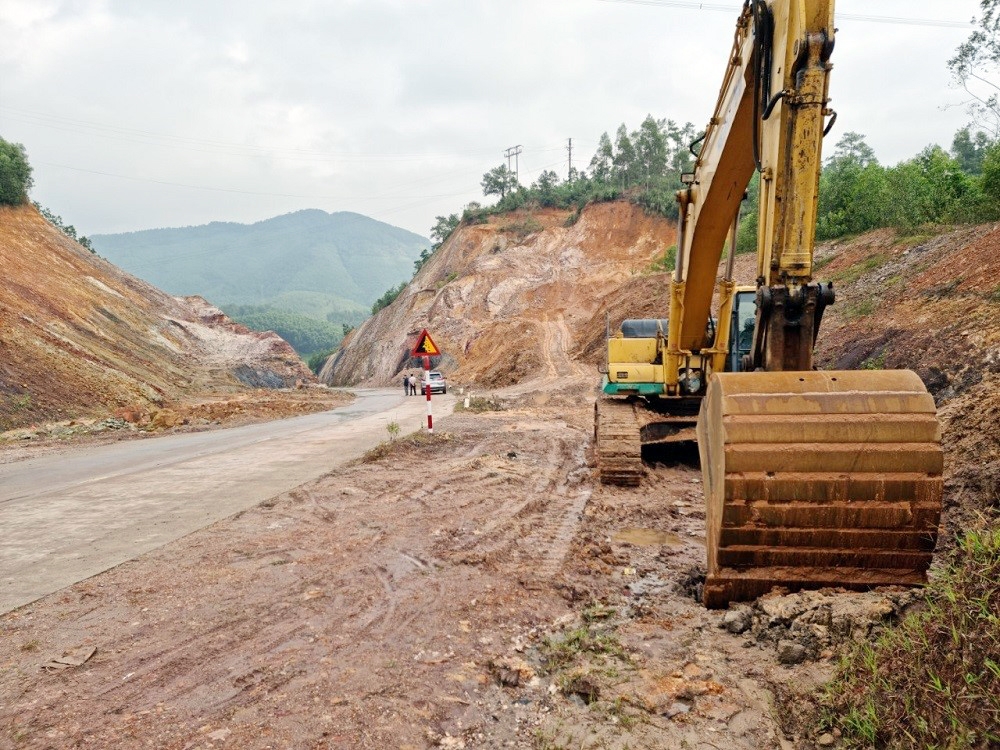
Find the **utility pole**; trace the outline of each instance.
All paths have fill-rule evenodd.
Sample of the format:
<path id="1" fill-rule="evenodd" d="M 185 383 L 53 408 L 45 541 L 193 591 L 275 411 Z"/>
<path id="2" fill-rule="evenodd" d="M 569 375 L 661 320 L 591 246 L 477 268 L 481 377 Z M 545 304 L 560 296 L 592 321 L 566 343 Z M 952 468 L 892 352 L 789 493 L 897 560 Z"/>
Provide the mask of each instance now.
<path id="1" fill-rule="evenodd" d="M 514 159 L 514 167 L 513 171 L 515 175 L 515 180 L 519 183 L 518 155 L 523 151 L 521 144 L 516 146 L 507 148 L 505 151 L 505 155 L 508 161 L 508 171 L 511 171 L 510 161 L 513 156 Z"/>
<path id="2" fill-rule="evenodd" d="M 572 156 L 572 138 L 569 138 L 567 147 L 568 151 L 568 175 L 567 180 L 571 182 L 573 177 Z"/>

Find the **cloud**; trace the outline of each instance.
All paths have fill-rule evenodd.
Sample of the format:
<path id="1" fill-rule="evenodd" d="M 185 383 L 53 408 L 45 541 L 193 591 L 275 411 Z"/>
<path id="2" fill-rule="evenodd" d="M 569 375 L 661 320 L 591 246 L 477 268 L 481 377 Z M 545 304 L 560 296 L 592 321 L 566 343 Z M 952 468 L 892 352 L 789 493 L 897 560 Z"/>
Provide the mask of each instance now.
<path id="1" fill-rule="evenodd" d="M 252 221 L 299 208 L 354 210 L 426 235 L 436 215 L 451 213 L 480 196 L 481 174 L 502 162 L 504 148 L 522 143 L 521 170 L 526 183 L 547 167 L 565 176 L 567 139 L 573 137 L 575 166 L 586 166 L 600 135 L 624 122 L 634 129 L 647 114 L 704 126 L 714 105 L 731 42 L 736 13 L 725 13 L 586 0 L 340 0 L 228 1 L 221 0 L 0 0 L 0 34 L 11 42 L 0 49 L 0 135 L 26 144 L 36 173 L 35 197 L 88 233 L 227 220 Z M 939 105 L 962 100 L 949 86 L 944 64 L 965 33 L 961 30 L 843 21 L 838 39 L 831 93 L 840 115 L 836 132 L 863 131 L 884 164 L 907 158 L 931 141 L 947 143 L 966 118 L 960 107 L 943 111 Z M 879 13 L 937 18 L 944 12 L 939 3 L 886 0 Z M 949 19 L 963 19 L 975 12 L 976 0 L 958 0 L 946 10 Z M 871 14 L 870 4 L 841 0 L 838 9 Z"/>

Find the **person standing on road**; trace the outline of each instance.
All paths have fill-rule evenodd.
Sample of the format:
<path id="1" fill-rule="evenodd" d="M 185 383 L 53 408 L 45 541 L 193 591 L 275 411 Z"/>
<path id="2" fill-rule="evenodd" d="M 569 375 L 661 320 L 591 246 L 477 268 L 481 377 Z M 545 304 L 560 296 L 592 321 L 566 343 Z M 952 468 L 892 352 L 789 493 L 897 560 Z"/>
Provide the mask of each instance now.
<path id="1" fill-rule="evenodd" d="M 411 373 L 409 377 L 409 382 L 411 395 L 417 395 L 417 380 L 415 376 Z"/>
<path id="2" fill-rule="evenodd" d="M 403 377 L 403 381 L 404 395 L 410 395 L 410 391 L 409 378 L 408 374 L 404 372 Z"/>

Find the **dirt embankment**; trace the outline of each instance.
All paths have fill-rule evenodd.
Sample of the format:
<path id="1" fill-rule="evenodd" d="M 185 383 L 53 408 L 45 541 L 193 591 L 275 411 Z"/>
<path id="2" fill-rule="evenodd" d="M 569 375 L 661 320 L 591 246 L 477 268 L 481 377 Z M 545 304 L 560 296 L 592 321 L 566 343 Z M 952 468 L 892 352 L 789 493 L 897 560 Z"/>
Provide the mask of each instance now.
<path id="1" fill-rule="evenodd" d="M 0 431 L 46 423 L 117 418 L 160 427 L 188 420 L 191 408 L 210 400 L 243 402 L 245 415 L 257 389 L 287 388 L 314 382 L 314 378 L 289 345 L 274 334 L 259 334 L 232 323 L 216 308 L 200 298 L 176 299 L 129 275 L 78 245 L 45 221 L 32 206 L 0 207 L 0 262 L 6 278 L 0 288 Z M 226 407 L 216 407 L 213 418 L 229 419 Z M 289 402 L 308 401 L 300 394 Z M 301 409 L 292 403 L 291 414 Z"/>
<path id="2" fill-rule="evenodd" d="M 935 399 L 942 425 L 946 464 L 945 545 L 954 532 L 968 527 L 979 515 L 996 513 L 1000 496 L 1000 226 L 985 225 L 938 230 L 934 233 L 903 238 L 888 230 L 876 231 L 851 240 L 823 246 L 818 277 L 833 280 L 839 301 L 826 312 L 818 348 L 820 365 L 826 369 L 904 368 L 916 370 Z"/>
<path id="3" fill-rule="evenodd" d="M 585 326 L 604 305 L 603 299 L 631 278 L 645 278 L 654 261 L 677 239 L 674 223 L 645 213 L 627 201 L 589 205 L 575 220 L 569 211 L 543 210 L 493 217 L 485 224 L 460 227 L 436 252 L 392 305 L 361 325 L 323 369 L 319 379 L 332 385 L 393 384 L 396 374 L 407 365 L 413 336 L 426 327 L 445 355 L 440 367 L 461 382 L 488 388 L 502 387 L 537 377 L 564 377 L 575 371 L 575 362 L 562 356 L 561 351 L 576 352 Z M 665 301 L 665 284 L 656 297 Z"/>

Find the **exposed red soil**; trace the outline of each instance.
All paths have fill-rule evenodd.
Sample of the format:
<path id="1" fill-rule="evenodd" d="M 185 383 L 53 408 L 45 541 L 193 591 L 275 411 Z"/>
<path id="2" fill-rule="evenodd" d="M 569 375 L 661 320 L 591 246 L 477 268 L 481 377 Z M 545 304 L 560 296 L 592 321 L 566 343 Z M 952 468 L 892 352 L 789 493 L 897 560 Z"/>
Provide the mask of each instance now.
<path id="1" fill-rule="evenodd" d="M 0 288 L 0 431 L 38 426 L 27 433 L 44 435 L 46 423 L 93 419 L 133 413 L 144 427 L 162 427 L 193 420 L 228 421 L 298 413 L 313 399 L 318 410 L 344 400 L 312 388 L 282 396 L 282 390 L 316 381 L 288 344 L 272 333 L 255 333 L 235 324 L 202 298 L 174 299 L 80 247 L 43 219 L 33 207 L 0 207 L 0 262 L 6 278 Z M 226 411 L 225 404 L 233 404 L 233 414 Z M 279 390 L 260 390 L 264 384 Z"/>

